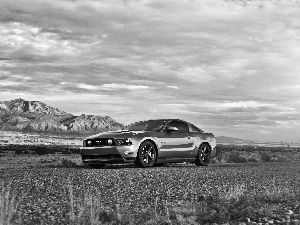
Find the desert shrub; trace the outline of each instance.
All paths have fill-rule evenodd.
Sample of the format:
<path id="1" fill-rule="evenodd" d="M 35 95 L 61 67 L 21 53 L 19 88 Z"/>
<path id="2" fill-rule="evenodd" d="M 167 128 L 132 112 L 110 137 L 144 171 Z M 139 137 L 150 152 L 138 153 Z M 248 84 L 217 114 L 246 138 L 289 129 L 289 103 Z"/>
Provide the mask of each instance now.
<path id="1" fill-rule="evenodd" d="M 251 162 L 259 162 L 260 161 L 260 157 L 259 154 L 255 153 L 252 154 L 248 157 L 248 161 Z"/>
<path id="2" fill-rule="evenodd" d="M 277 204 L 285 204 L 292 201 L 296 197 L 291 191 L 284 188 L 280 188 L 275 185 L 271 185 L 270 187 L 266 187 L 265 191 L 254 194 L 248 190 L 245 186 L 241 185 L 229 189 L 227 192 L 223 193 L 217 191 L 206 196 L 198 196 L 198 203 L 195 205 L 197 217 L 196 220 L 199 224 L 214 224 L 212 223 L 220 224 L 229 223 L 233 221 L 245 221 L 245 218 L 249 218 L 253 221 L 258 219 L 257 218 L 269 217 L 273 215 L 272 211 L 268 204 L 276 203 Z"/>
<path id="3" fill-rule="evenodd" d="M 22 154 L 24 152 L 20 149 L 16 149 L 15 152 L 15 154 Z"/>
<path id="4" fill-rule="evenodd" d="M 286 157 L 280 156 L 273 156 L 271 159 L 272 162 L 284 162 L 288 160 Z"/>
<path id="5" fill-rule="evenodd" d="M 60 162 L 60 166 L 65 167 L 77 167 L 78 165 L 74 162 L 72 160 L 63 158 Z"/>
<path id="6" fill-rule="evenodd" d="M 51 152 L 51 150 L 45 146 L 35 146 L 33 149 L 34 153 L 40 155 L 50 154 Z"/>
<path id="7" fill-rule="evenodd" d="M 29 154 L 29 151 L 26 149 L 16 149 L 15 152 L 15 154 Z"/>
<path id="8" fill-rule="evenodd" d="M 216 156 L 216 160 L 221 163 L 226 163 L 228 158 L 228 156 L 230 152 L 221 152 L 217 155 Z"/>
<path id="9" fill-rule="evenodd" d="M 75 154 L 79 154 L 80 152 L 80 148 L 63 148 L 59 150 L 60 153 L 61 151 L 61 153 L 66 155 Z"/>
<path id="10" fill-rule="evenodd" d="M 211 158 L 210 163 L 213 164 L 219 163 L 217 162 L 219 161 L 215 158 Z"/>
<path id="11" fill-rule="evenodd" d="M 256 211 L 255 206 L 260 203 L 255 203 L 254 198 L 250 195 L 243 194 L 237 198 L 232 198 L 228 199 L 223 197 L 220 193 L 215 193 L 206 197 L 202 196 L 201 200 L 197 205 L 197 217 L 196 221 L 200 224 L 211 224 L 215 223 L 220 224 L 227 223 L 230 221 L 240 221 L 247 217 L 250 218 L 254 218 L 256 215 Z"/>
<path id="12" fill-rule="evenodd" d="M 60 152 L 65 155 L 68 155 L 73 154 L 67 149 L 65 149 Z"/>
<path id="13" fill-rule="evenodd" d="M 264 151 L 266 152 L 261 152 L 260 156 L 262 161 L 265 162 L 271 162 L 272 158 L 272 155 L 268 152 Z"/>
<path id="14" fill-rule="evenodd" d="M 17 211 L 19 204 L 19 203 L 16 197 L 16 195 L 11 189 L 11 185 L 5 186 L 0 185 L 0 223 L 1 225 L 8 224 L 13 224 L 14 219 L 16 219 L 17 215 Z"/>
<path id="15" fill-rule="evenodd" d="M 70 151 L 75 154 L 79 154 L 80 152 L 80 148 L 71 148 Z"/>
<path id="16" fill-rule="evenodd" d="M 52 159 L 45 159 L 41 158 L 39 162 L 42 163 L 50 163 L 56 160 Z"/>
<path id="17" fill-rule="evenodd" d="M 232 151 L 228 154 L 227 161 L 229 163 L 247 163 L 248 161 L 248 159 L 239 152 L 237 151 Z"/>

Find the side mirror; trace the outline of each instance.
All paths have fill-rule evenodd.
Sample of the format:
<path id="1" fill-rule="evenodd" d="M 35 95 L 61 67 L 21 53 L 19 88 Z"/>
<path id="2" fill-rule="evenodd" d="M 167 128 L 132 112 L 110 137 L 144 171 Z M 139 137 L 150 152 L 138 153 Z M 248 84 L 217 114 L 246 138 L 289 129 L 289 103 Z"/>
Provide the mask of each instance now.
<path id="1" fill-rule="evenodd" d="M 167 127 L 167 132 L 179 131 L 178 130 L 178 128 L 176 127 Z"/>

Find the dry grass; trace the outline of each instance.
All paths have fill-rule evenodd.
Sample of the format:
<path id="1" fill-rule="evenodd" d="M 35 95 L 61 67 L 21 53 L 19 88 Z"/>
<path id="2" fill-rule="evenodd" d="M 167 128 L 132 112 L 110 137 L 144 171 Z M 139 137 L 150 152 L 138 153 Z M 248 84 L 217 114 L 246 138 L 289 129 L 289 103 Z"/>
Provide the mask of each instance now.
<path id="1" fill-rule="evenodd" d="M 235 200 L 239 200 L 245 193 L 247 189 L 245 184 L 243 183 L 239 184 L 238 184 L 229 188 L 228 190 L 221 194 L 220 198 L 226 201 Z"/>
<path id="2" fill-rule="evenodd" d="M 293 167 L 280 165 L 262 164 L 258 167 L 244 167 L 230 167 L 220 168 L 215 166 L 208 169 L 203 169 L 195 167 L 170 167 L 144 170 L 136 168 L 126 169 L 91 170 L 87 169 L 53 169 L 27 170 L 18 178 L 20 171 L 16 171 L 15 180 L 23 180 L 18 184 L 28 188 L 32 187 L 32 192 L 24 193 L 24 200 L 17 200 L 19 195 L 12 188 L 13 183 L 2 184 L 0 224 L 46 224 L 54 224 L 59 223 L 80 225 L 85 224 L 104 224 L 108 225 L 117 224 L 181 224 L 238 223 L 250 219 L 258 222 L 258 218 L 272 217 L 274 211 L 281 211 L 278 209 L 289 209 L 296 211 L 292 207 L 294 203 L 300 203 L 299 179 L 295 177 L 300 169 L 296 163 Z M 36 215 L 30 219 L 23 215 L 29 211 Z M 145 200 L 147 202 L 137 208 L 135 204 Z M 195 174 L 207 172 L 210 176 L 200 175 L 195 178 Z M 156 184 L 152 183 L 164 175 L 163 179 Z M 182 195 L 178 197 L 178 190 L 185 190 Z M 48 220 L 52 212 L 52 218 L 61 220 Z M 134 208 L 130 207 L 131 203 L 127 201 L 133 201 Z M 202 178 L 199 183 L 190 184 L 187 182 L 198 182 Z M 107 189 L 116 189 L 112 193 Z M 9 174 L 13 175 L 12 170 L 8 170 Z M 183 182 L 186 186 L 178 186 Z M 192 187 L 199 191 L 193 192 Z M 191 192 L 196 199 L 191 198 Z M 207 184 L 210 179 L 213 183 Z M 137 196 L 140 190 L 142 195 Z M 122 177 L 127 177 L 122 182 Z M 30 207 L 30 209 L 24 208 L 24 206 Z M 49 216 L 43 215 L 49 212 Z M 184 176 L 179 175 L 184 172 Z M 39 176 L 44 173 L 44 177 Z M 130 182 L 131 178 L 135 182 Z M 107 204 L 112 200 L 112 204 Z"/>
<path id="3" fill-rule="evenodd" d="M 244 184 L 229 187 L 223 186 L 225 191 L 217 192 L 204 196 L 198 196 L 198 202 L 183 202 L 181 206 L 177 207 L 172 207 L 166 199 L 163 211 L 158 210 L 158 205 L 157 200 L 152 210 L 138 213 L 121 208 L 116 207 L 108 209 L 102 207 L 101 200 L 94 190 L 88 189 L 84 196 L 77 196 L 74 192 L 74 187 L 71 180 L 68 180 L 67 191 L 68 195 L 69 211 L 66 215 L 68 219 L 64 222 L 68 224 L 81 225 L 85 224 L 94 225 L 104 224 L 109 225 L 124 224 L 128 225 L 141 224 L 153 225 L 158 224 L 208 224 L 215 223 L 219 224 L 226 223 L 230 223 L 236 221 L 246 221 L 246 218 L 254 219 L 258 214 L 262 217 L 273 215 L 267 203 L 284 203 L 288 200 L 295 199 L 295 193 L 284 188 L 271 185 L 258 195 L 254 196 L 250 195 L 248 187 Z M 19 204 L 16 199 L 16 195 L 12 194 L 9 186 L 2 188 L 0 199 L 0 225 L 23 224 L 18 218 L 17 212 Z"/>
<path id="4" fill-rule="evenodd" d="M 18 199 L 17 201 L 16 196 L 11 190 L 10 185 L 4 186 L 2 183 L 1 187 L 0 198 L 0 224 L 3 225 L 9 225 L 13 223 L 17 218 L 17 211 L 19 204 Z"/>
<path id="5" fill-rule="evenodd" d="M 78 154 L 65 155 L 61 154 L 38 155 L 29 155 L 31 154 L 25 155 L 7 154 L 4 156 L 0 157 L 0 169 L 3 168 L 18 168 L 39 167 L 70 167 L 74 166 L 74 167 L 83 165 L 82 164 L 82 160 L 80 155 Z"/>
<path id="6" fill-rule="evenodd" d="M 59 224 L 130 224 L 184 224 L 231 223 L 244 221 L 248 218 L 255 220 L 273 215 L 274 210 L 290 209 L 296 213 L 295 205 L 300 203 L 300 180 L 299 176 L 300 170 L 299 164 L 294 162 L 284 163 L 275 162 L 271 163 L 236 164 L 215 164 L 204 168 L 200 168 L 193 165 L 183 165 L 171 164 L 165 167 L 146 169 L 140 169 L 133 166 L 109 166 L 105 169 L 97 170 L 87 168 L 80 165 L 80 156 L 74 155 L 63 156 L 59 155 L 49 155 L 47 156 L 39 156 L 33 159 L 34 163 L 26 163 L 22 170 L 13 168 L 0 170 L 0 180 L 4 180 L 0 188 L 0 224 Z M 16 159 L 14 163 L 20 163 Z M 24 156 L 19 156 L 28 159 Z"/>

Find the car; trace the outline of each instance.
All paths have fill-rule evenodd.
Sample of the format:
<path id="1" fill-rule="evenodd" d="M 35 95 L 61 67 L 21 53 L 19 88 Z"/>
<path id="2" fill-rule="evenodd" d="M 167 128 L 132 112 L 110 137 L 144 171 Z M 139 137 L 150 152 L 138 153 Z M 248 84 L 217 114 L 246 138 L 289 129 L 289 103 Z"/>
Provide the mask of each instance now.
<path id="1" fill-rule="evenodd" d="M 125 163 L 134 163 L 139 167 L 143 168 L 163 165 L 166 163 L 184 163 L 182 162 L 194 163 L 198 166 L 206 166 L 210 163 L 210 158 L 216 154 L 216 139 L 212 133 L 206 133 L 191 123 L 178 119 L 158 119 L 152 120 L 142 121 L 130 124 L 121 130 L 115 131 L 104 132 L 84 139 L 83 145 L 80 149 L 83 163 L 88 165 L 93 168 L 103 168 L 106 164 Z"/>

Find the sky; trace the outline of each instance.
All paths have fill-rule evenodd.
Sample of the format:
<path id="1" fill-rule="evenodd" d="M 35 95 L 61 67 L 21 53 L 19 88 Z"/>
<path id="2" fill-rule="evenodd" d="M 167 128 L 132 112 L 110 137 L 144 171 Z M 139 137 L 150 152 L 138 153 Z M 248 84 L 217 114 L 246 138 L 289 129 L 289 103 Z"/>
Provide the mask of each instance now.
<path id="1" fill-rule="evenodd" d="M 191 122 L 207 132 L 211 132 L 218 136 L 228 136 L 256 141 L 271 141 L 300 142 L 300 1 L 295 1 L 189 0 L 69 0 L 1 0 L 0 15 L 0 101 L 21 98 L 30 101 L 41 101 L 51 106 L 74 114 L 107 115 L 124 124 L 142 120 L 164 118 L 178 118 Z"/>

